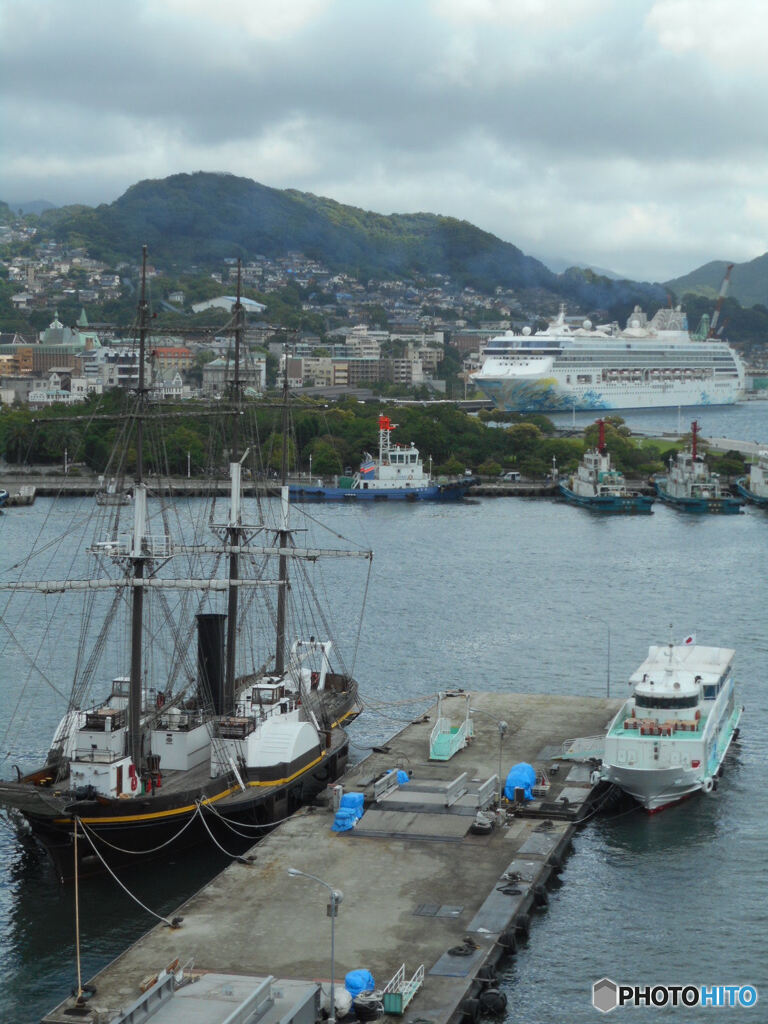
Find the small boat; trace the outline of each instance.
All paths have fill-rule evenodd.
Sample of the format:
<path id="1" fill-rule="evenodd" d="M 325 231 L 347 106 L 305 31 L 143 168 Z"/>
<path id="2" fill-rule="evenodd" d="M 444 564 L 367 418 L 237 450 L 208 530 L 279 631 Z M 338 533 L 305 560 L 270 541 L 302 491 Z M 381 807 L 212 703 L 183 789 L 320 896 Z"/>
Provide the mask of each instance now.
<path id="1" fill-rule="evenodd" d="M 398 500 L 411 501 L 450 501 L 462 499 L 471 485 L 475 483 L 475 478 L 470 475 L 455 481 L 437 482 L 425 470 L 419 451 L 412 442 L 408 446 L 392 443 L 391 432 L 397 427 L 388 416 L 380 415 L 378 423 L 379 431 L 379 451 L 378 458 L 365 451 L 359 471 L 352 476 L 339 476 L 334 485 L 325 485 L 320 481 L 316 484 L 290 484 L 290 498 L 294 501 L 378 501 Z"/>
<path id="2" fill-rule="evenodd" d="M 369 550 L 305 548 L 296 545 L 285 478 L 274 525 L 262 517 L 271 510 L 248 509 L 242 495 L 243 462 L 259 454 L 242 441 L 247 424 L 238 367 L 244 332 L 244 309 L 238 296 L 234 311 L 234 378 L 220 427 L 228 436 L 230 491 L 226 510 L 219 514 L 205 501 L 193 505 L 191 529 L 176 528 L 170 482 L 159 477 L 165 460 L 161 434 L 149 437 L 150 428 L 162 431 L 162 417 L 149 416 L 143 374 L 149 321 L 145 248 L 139 310 L 139 384 L 114 463 L 122 468 L 127 452 L 136 453 L 132 507 L 123 520 L 120 506 L 105 511 L 93 506 L 83 537 L 94 568 L 79 579 L 34 580 L 28 570 L 0 584 L 4 599 L 3 624 L 8 630 L 12 614 L 31 616 L 28 603 L 52 593 L 83 599 L 81 622 L 73 632 L 71 614 L 58 627 L 41 612 L 41 629 L 80 637 L 66 708 L 46 754 L 29 754 L 28 719 L 41 702 L 33 696 L 17 708 L 18 734 L 8 733 L 6 743 L 18 765 L 13 778 L 0 781 L 0 806 L 17 812 L 52 857 L 62 881 L 101 869 L 100 861 L 141 861 L 217 835 L 234 842 L 256 842 L 268 827 L 311 799 L 346 769 L 349 741 L 344 726 L 360 712 L 356 683 L 331 639 L 315 637 L 316 622 L 328 629 L 328 608 L 317 608 L 314 585 L 305 567 L 323 556 L 372 558 Z M 41 679 L 57 671 L 55 692 L 65 692 L 64 671 L 46 663 Z M 73 544 L 70 516 L 59 542 L 68 554 Z M 287 402 L 283 403 L 283 437 L 287 438 Z M 57 540 L 47 535 L 42 541 L 46 552 Z M 181 595 L 172 607 L 165 594 Z M 199 531 L 209 528 L 212 542 Z"/>
<path id="3" fill-rule="evenodd" d="M 599 429 L 598 447 L 585 452 L 575 474 L 571 475 L 567 483 L 560 481 L 559 486 L 560 493 L 569 503 L 603 513 L 647 514 L 652 512 L 652 505 L 655 499 L 629 490 L 622 474 L 617 470 L 611 468 L 611 460 L 605 444 L 605 421 L 601 418 L 597 422 Z"/>
<path id="4" fill-rule="evenodd" d="M 727 750 L 738 734 L 743 707 L 736 703 L 732 669 L 735 652 L 731 649 L 697 645 L 694 637 L 688 637 L 682 645 L 650 646 L 647 658 L 629 679 L 634 691 L 610 724 L 606 737 L 601 774 L 602 780 L 616 785 L 640 803 L 651 814 L 700 791 L 710 793 L 716 786 Z"/>
<path id="5" fill-rule="evenodd" d="M 0 489 L 0 509 L 4 506 L 8 500 L 9 496 L 9 492 L 5 489 Z"/>
<path id="6" fill-rule="evenodd" d="M 751 465 L 749 475 L 738 479 L 736 485 L 739 494 L 749 502 L 763 506 L 768 506 L 768 449 L 760 449 L 757 461 Z"/>
<path id="7" fill-rule="evenodd" d="M 703 457 L 698 452 L 697 444 L 698 436 L 698 425 L 695 420 L 692 424 L 692 439 L 691 450 L 678 452 L 675 459 L 670 459 L 670 469 L 667 477 L 656 477 L 654 481 L 657 493 L 661 500 L 684 511 L 699 513 L 730 514 L 738 514 L 741 510 L 741 500 L 724 492 L 718 474 L 710 472 Z"/>
<path id="8" fill-rule="evenodd" d="M 106 484 L 104 477 L 100 475 L 99 480 L 99 488 L 95 494 L 95 500 L 98 505 L 121 506 L 129 504 L 131 500 L 131 496 L 117 479 L 111 478 Z"/>

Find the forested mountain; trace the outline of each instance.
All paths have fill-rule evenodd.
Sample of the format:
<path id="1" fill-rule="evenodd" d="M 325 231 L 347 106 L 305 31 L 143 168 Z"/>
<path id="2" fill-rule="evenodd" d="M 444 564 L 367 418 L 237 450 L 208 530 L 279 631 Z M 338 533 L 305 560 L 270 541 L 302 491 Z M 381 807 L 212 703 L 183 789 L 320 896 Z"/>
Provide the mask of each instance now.
<path id="1" fill-rule="evenodd" d="M 609 308 L 621 302 L 638 301 L 650 306 L 667 302 L 662 286 L 608 280 L 588 271 L 573 270 L 558 276 L 511 244 L 462 220 L 428 213 L 380 215 L 295 190 L 277 190 L 235 175 L 200 172 L 138 182 L 115 202 L 91 208 L 80 206 L 44 211 L 39 220 L 41 232 L 61 242 L 85 246 L 91 256 L 113 265 L 122 260 L 135 260 L 142 244 L 148 244 L 153 263 L 165 268 L 207 267 L 230 257 L 279 256 L 295 250 L 317 259 L 330 269 L 348 271 L 363 282 L 370 278 L 409 278 L 432 274 L 448 275 L 455 284 L 472 286 L 487 292 L 499 287 L 518 290 L 542 289 L 584 306 Z"/>
<path id="2" fill-rule="evenodd" d="M 739 302 L 742 307 L 750 307 L 756 305 L 768 306 L 768 252 L 746 263 L 733 265 L 728 295 Z M 727 261 L 712 261 L 682 277 L 666 282 L 667 286 L 679 296 L 690 293 L 704 296 L 711 299 L 718 295 L 728 265 Z"/>

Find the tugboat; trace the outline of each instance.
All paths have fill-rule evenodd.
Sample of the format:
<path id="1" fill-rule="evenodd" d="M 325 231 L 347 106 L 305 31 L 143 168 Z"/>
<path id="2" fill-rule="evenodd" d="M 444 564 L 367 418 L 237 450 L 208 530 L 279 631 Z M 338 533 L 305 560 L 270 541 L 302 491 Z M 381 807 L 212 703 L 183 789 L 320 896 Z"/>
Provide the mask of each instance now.
<path id="1" fill-rule="evenodd" d="M 171 847 L 204 841 L 214 833 L 230 838 L 232 832 L 255 843 L 265 829 L 307 801 L 345 770 L 350 742 L 343 727 L 360 712 L 357 686 L 330 637 L 316 638 L 315 622 L 327 629 L 327 608 L 317 609 L 312 581 L 303 567 L 323 556 L 372 558 L 368 550 L 299 548 L 290 521 L 284 444 L 281 501 L 274 525 L 247 511 L 242 492 L 243 463 L 252 451 L 242 438 L 245 420 L 239 367 L 245 322 L 239 282 L 234 312 L 234 376 L 227 405 L 230 491 L 227 511 L 219 514 L 205 502 L 194 505 L 194 530 L 175 529 L 169 481 L 154 483 L 150 458 L 167 465 L 161 436 L 149 436 L 150 427 L 163 418 L 148 416 L 144 364 L 149 320 L 145 247 L 139 311 L 139 382 L 116 459 L 122 470 L 128 450 L 135 452 L 133 503 L 124 523 L 121 505 L 101 510 L 95 503 L 83 537 L 95 568 L 82 579 L 33 580 L 26 560 L 20 577 L 0 583 L 4 599 L 3 624 L 10 630 L 10 610 L 28 616 L 34 595 L 84 595 L 78 653 L 66 708 L 45 756 L 29 755 L 28 717 L 41 703 L 31 696 L 17 705 L 18 736 L 6 739 L 18 765 L 15 778 L 0 781 L 0 805 L 17 812 L 54 860 L 62 881 L 101 869 L 100 862 L 166 856 Z M 64 669 L 46 663 L 37 670 L 58 694 L 65 690 Z M 73 629 L 70 615 L 59 626 L 40 617 L 46 633 Z M 69 514 L 61 545 L 68 551 L 75 543 Z M 100 664 L 108 665 L 112 685 L 105 698 Z M 205 543 L 200 530 L 207 523 L 214 543 Z M 283 403 L 283 438 L 287 437 L 287 402 Z M 165 595 L 170 592 L 182 595 L 173 607 Z M 298 566 L 295 580 L 289 581 L 289 564 Z M 298 594 L 302 575 L 310 592 Z M 112 592 L 111 604 L 97 597 Z M 55 542 L 45 537 L 45 551 Z"/>
<path id="2" fill-rule="evenodd" d="M 560 480 L 559 490 L 567 502 L 601 513 L 635 513 L 648 514 L 652 512 L 652 505 L 655 499 L 629 490 L 622 474 L 611 467 L 611 460 L 605 444 L 605 420 L 596 420 L 599 430 L 598 447 L 585 452 L 575 474 L 570 477 L 567 484 Z"/>
<path id="3" fill-rule="evenodd" d="M 736 483 L 739 494 L 748 501 L 761 506 L 768 507 L 768 449 L 763 449 L 758 452 L 758 460 L 750 466 L 749 476 L 739 478 Z"/>
<path id="4" fill-rule="evenodd" d="M 451 501 L 463 499 L 469 487 L 477 481 L 470 475 L 456 481 L 440 483 L 434 481 L 429 472 L 425 472 L 419 451 L 412 442 L 406 446 L 392 443 L 391 432 L 397 427 L 388 416 L 380 415 L 378 423 L 379 431 L 379 451 L 378 458 L 365 451 L 359 471 L 352 476 L 339 476 L 335 485 L 294 484 L 290 486 L 290 499 L 296 501 L 400 500 L 411 501 Z"/>
<path id="5" fill-rule="evenodd" d="M 736 705 L 732 669 L 735 652 L 731 649 L 696 645 L 694 637 L 688 637 L 682 645 L 650 646 L 647 658 L 629 679 L 634 693 L 623 705 L 608 728 L 601 772 L 602 780 L 616 785 L 639 802 L 646 811 L 654 813 L 699 791 L 710 793 L 714 789 L 727 749 L 737 736 L 743 707 Z"/>
<path id="6" fill-rule="evenodd" d="M 693 420 L 691 450 L 678 452 L 676 458 L 670 461 L 669 474 L 665 477 L 655 477 L 655 487 L 661 500 L 684 511 L 697 513 L 738 514 L 741 510 L 741 501 L 723 491 L 719 475 L 710 472 L 703 457 L 697 451 L 698 423 Z"/>

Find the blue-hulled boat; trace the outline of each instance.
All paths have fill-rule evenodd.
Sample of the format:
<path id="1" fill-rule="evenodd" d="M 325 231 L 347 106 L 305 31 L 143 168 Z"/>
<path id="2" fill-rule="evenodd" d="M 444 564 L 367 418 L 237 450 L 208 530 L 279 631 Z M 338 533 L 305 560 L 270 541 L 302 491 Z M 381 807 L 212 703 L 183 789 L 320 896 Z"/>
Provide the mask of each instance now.
<path id="1" fill-rule="evenodd" d="M 758 460 L 750 466 L 749 476 L 740 478 L 736 482 L 736 486 L 739 493 L 743 498 L 750 502 L 761 506 L 768 507 L 768 450 L 763 449 L 758 452 Z"/>
<path id="2" fill-rule="evenodd" d="M 290 484 L 290 501 L 387 501 L 391 500 L 418 501 L 450 501 L 462 499 L 471 485 L 476 482 L 474 477 L 468 476 L 454 481 L 436 482 L 424 468 L 419 452 L 412 442 L 406 446 L 392 443 L 391 432 L 396 427 L 387 416 L 381 415 L 379 419 L 379 454 L 377 458 L 366 452 L 358 472 L 351 476 L 338 476 L 334 484 L 328 485 L 321 482 Z"/>
<path id="3" fill-rule="evenodd" d="M 605 421 L 601 419 L 597 421 L 599 429 L 599 439 L 597 448 L 586 451 L 575 472 L 567 482 L 559 481 L 559 491 L 569 503 L 590 509 L 595 512 L 615 514 L 650 514 L 655 497 L 630 491 L 622 474 L 611 467 L 610 455 L 605 444 Z"/>
<path id="4" fill-rule="evenodd" d="M 6 503 L 9 497 L 9 491 L 0 488 L 0 508 L 2 508 Z"/>
<path id="5" fill-rule="evenodd" d="M 697 451 L 698 425 L 695 420 L 692 424 L 692 441 L 691 450 L 678 452 L 675 459 L 670 461 L 670 471 L 666 477 L 655 477 L 655 487 L 661 500 L 684 511 L 696 513 L 737 514 L 741 511 L 742 505 L 741 500 L 724 492 L 718 474 L 710 472 L 703 457 Z"/>

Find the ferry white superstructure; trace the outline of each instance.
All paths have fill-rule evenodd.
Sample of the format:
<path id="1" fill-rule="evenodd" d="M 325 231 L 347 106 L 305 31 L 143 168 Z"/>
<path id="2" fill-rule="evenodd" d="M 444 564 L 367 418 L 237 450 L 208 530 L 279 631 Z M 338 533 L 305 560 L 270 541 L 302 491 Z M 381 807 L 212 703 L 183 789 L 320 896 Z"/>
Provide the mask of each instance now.
<path id="1" fill-rule="evenodd" d="M 715 785 L 725 754 L 736 735 L 743 708 L 736 703 L 732 667 L 735 652 L 731 649 L 698 645 L 691 639 L 682 645 L 651 646 L 646 659 L 629 679 L 634 693 L 624 704 L 610 725 L 606 737 L 601 774 L 603 780 L 615 784 L 634 798 L 649 812 L 657 811 L 698 791 L 711 792 Z"/>
<path id="2" fill-rule="evenodd" d="M 559 315 L 546 329 L 533 334 L 526 328 L 521 336 L 509 331 L 489 341 L 482 354 L 484 362 L 472 379 L 497 407 L 507 411 L 538 412 L 621 409 L 734 404 L 742 395 L 745 387 L 745 367 L 739 355 L 727 342 L 717 339 L 697 340 L 689 335 L 686 314 L 679 308 L 661 308 L 650 322 L 640 308 L 636 306 L 623 331 L 615 324 L 594 328 L 588 320 L 579 329 L 568 326 L 562 306 Z"/>

